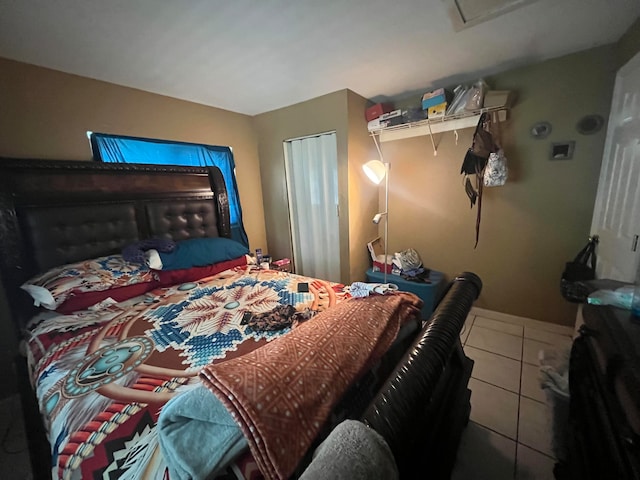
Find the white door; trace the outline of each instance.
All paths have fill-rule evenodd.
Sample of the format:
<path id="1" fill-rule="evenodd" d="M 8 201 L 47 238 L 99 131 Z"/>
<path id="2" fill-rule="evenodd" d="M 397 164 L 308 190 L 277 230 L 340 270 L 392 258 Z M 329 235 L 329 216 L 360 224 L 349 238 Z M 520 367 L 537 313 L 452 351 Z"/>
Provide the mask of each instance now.
<path id="1" fill-rule="evenodd" d="M 285 167 L 289 205 L 294 264 L 296 273 L 308 276 L 339 282 L 340 278 L 339 226 L 338 193 L 338 171 L 336 134 L 334 132 L 285 141 Z"/>
<path id="2" fill-rule="evenodd" d="M 640 246 L 637 239 L 640 231 L 640 53 L 619 70 L 616 79 L 608 128 L 591 230 L 592 234 L 598 234 L 600 239 L 597 250 L 598 255 L 597 278 L 609 278 L 629 282 L 634 281 L 639 261 Z"/>

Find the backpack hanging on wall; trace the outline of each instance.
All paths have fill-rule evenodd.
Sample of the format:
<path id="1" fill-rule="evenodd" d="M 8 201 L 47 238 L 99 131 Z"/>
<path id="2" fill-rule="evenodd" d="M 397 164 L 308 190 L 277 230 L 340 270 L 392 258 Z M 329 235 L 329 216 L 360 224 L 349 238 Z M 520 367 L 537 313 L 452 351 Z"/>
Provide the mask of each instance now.
<path id="1" fill-rule="evenodd" d="M 490 129 L 491 122 L 488 113 L 483 113 L 480 117 L 474 133 L 472 145 L 466 153 L 460 172 L 468 175 L 477 174 L 479 171 L 483 171 L 490 154 L 495 151 L 494 141 Z"/>
<path id="2" fill-rule="evenodd" d="M 595 249 L 599 239 L 597 235 L 589 236 L 588 244 L 579 252 L 573 261 L 567 262 L 563 271 L 560 284 L 562 297 L 569 301 L 575 303 L 585 303 L 589 294 L 589 289 L 583 282 L 595 279 L 596 261 L 596 256 Z"/>
<path id="3" fill-rule="evenodd" d="M 471 208 L 477 203 L 476 238 L 474 248 L 476 248 L 479 240 L 479 234 L 481 215 L 482 197 L 482 193 L 484 181 L 484 171 L 490 154 L 496 151 L 496 147 L 490 130 L 491 126 L 491 119 L 487 113 L 483 113 L 480 117 L 474 133 L 472 146 L 468 150 L 463 161 L 460 173 L 465 175 L 464 183 L 465 185 L 465 192 L 470 200 Z"/>

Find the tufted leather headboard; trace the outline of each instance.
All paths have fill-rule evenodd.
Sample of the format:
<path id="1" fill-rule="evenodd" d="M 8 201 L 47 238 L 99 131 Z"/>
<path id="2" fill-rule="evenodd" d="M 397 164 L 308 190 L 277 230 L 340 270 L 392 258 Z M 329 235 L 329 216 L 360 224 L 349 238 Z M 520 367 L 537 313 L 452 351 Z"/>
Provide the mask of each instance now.
<path id="1" fill-rule="evenodd" d="M 0 271 L 14 321 L 21 328 L 33 313 L 30 298 L 18 287 L 27 279 L 54 266 L 119 252 L 125 245 L 145 238 L 160 237 L 178 240 L 201 237 L 230 237 L 228 198 L 220 170 L 215 167 L 182 167 L 71 161 L 11 159 L 0 158 Z"/>

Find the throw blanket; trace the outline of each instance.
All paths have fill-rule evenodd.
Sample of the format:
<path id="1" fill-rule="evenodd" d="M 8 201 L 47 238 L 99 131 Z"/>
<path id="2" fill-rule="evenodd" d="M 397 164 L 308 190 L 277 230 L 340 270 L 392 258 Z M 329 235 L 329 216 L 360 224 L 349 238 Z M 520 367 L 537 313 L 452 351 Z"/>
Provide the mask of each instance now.
<path id="1" fill-rule="evenodd" d="M 420 311 L 421 301 L 413 294 L 401 292 L 394 295 L 354 298 L 316 315 L 313 321 L 302 324 L 291 332 L 248 354 L 225 362 L 206 366 L 200 374 L 204 383 L 225 405 L 239 424 L 248 441 L 252 453 L 263 475 L 268 479 L 283 479 L 289 477 L 316 437 L 335 405 L 351 383 L 372 366 L 391 345 L 404 321 Z"/>

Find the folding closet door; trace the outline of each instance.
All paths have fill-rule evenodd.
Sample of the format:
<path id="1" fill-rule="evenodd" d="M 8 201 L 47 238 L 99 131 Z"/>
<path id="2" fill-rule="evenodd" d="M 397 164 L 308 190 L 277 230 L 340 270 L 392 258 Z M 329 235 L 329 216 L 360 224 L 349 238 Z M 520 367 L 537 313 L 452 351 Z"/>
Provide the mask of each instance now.
<path id="1" fill-rule="evenodd" d="M 332 132 L 284 141 L 285 155 L 285 166 L 295 273 L 340 282 L 339 216 L 338 189 L 338 166 L 336 132 Z"/>

